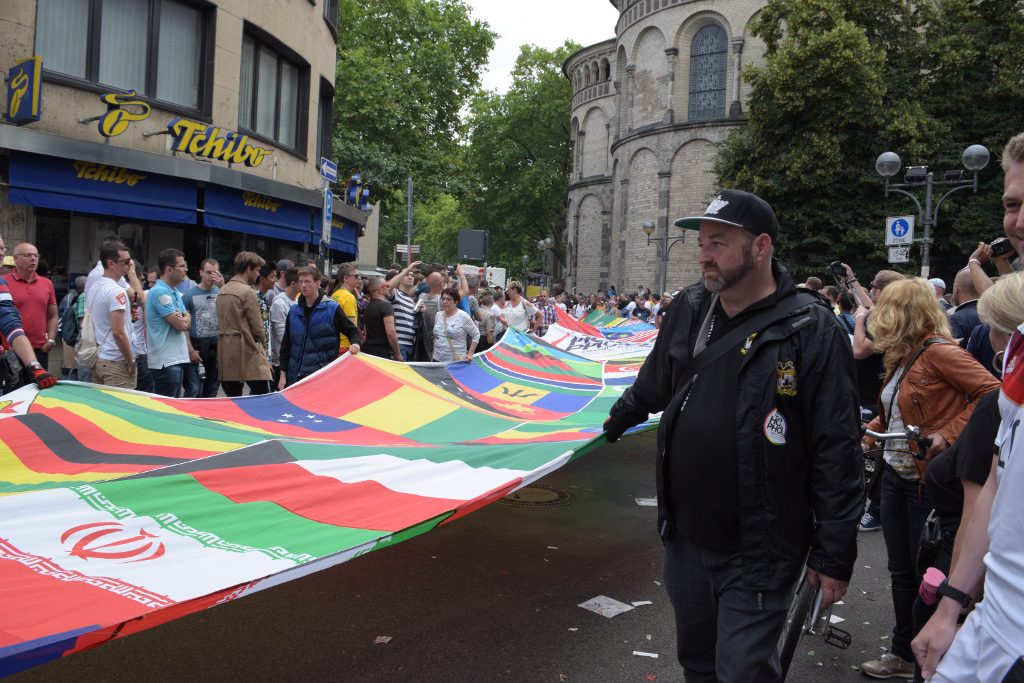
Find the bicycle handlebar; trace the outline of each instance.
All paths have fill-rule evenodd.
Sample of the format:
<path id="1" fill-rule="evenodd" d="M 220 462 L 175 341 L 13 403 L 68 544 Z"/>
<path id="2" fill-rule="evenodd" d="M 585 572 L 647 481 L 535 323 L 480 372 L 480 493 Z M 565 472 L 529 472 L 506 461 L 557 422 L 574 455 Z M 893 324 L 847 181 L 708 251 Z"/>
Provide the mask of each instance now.
<path id="1" fill-rule="evenodd" d="M 912 425 L 907 425 L 904 432 L 896 432 L 882 433 L 867 429 L 866 427 L 862 428 L 864 435 L 869 436 L 877 440 L 882 441 L 894 439 L 902 439 L 914 442 L 918 448 L 918 452 L 914 454 L 914 457 L 920 460 L 924 459 L 926 451 L 931 447 L 933 442 L 931 438 L 922 435 L 919 427 Z"/>

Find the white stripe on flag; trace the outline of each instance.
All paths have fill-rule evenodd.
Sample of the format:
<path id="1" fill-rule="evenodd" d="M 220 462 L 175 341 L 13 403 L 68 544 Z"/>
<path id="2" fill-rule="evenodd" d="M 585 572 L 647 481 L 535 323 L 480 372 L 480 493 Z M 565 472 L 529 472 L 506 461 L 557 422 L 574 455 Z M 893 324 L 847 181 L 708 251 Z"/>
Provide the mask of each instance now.
<path id="1" fill-rule="evenodd" d="M 469 500 L 517 479 L 530 475 L 528 470 L 501 469 L 485 467 L 479 468 L 472 467 L 461 461 L 437 463 L 423 459 L 409 460 L 385 454 L 330 460 L 301 460 L 296 463 L 313 474 L 333 478 L 346 483 L 374 481 L 396 492 L 422 496 L 458 500 Z"/>

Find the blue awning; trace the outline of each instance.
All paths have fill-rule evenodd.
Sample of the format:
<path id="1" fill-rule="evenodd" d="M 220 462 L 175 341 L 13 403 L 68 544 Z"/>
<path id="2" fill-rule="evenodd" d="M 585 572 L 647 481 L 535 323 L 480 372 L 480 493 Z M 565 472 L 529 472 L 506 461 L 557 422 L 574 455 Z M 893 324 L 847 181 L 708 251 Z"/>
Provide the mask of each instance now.
<path id="1" fill-rule="evenodd" d="M 10 156 L 10 178 L 9 201 L 33 206 L 162 222 L 194 224 L 196 220 L 196 185 L 191 181 L 93 162 L 25 153 L 12 152 Z"/>
<path id="2" fill-rule="evenodd" d="M 358 238 L 360 230 L 359 226 L 355 223 L 336 216 L 332 218 L 331 240 L 330 245 L 331 249 L 350 254 L 355 258 L 358 258 Z M 318 217 L 323 215 L 321 212 L 317 212 Z"/>
<path id="3" fill-rule="evenodd" d="M 311 207 L 252 192 L 208 184 L 205 189 L 204 222 L 207 227 L 223 229 L 270 238 L 306 243 L 316 242 L 319 238 L 319 232 L 314 234 L 311 229 L 313 215 Z"/>

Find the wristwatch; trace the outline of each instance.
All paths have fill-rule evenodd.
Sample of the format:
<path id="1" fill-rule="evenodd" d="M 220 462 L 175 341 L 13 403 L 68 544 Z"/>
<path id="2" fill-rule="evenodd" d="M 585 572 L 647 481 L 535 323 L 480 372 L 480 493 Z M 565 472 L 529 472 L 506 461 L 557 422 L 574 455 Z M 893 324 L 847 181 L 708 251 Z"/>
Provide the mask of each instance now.
<path id="1" fill-rule="evenodd" d="M 27 367 L 30 369 L 35 370 L 42 369 L 42 368 L 41 364 L 37 361 L 33 361 L 29 363 L 28 362 Z"/>
<path id="2" fill-rule="evenodd" d="M 972 599 L 971 596 L 951 586 L 948 582 L 948 580 L 944 580 L 938 587 L 937 592 L 940 596 L 948 597 L 958 603 L 964 608 L 968 607 Z"/>

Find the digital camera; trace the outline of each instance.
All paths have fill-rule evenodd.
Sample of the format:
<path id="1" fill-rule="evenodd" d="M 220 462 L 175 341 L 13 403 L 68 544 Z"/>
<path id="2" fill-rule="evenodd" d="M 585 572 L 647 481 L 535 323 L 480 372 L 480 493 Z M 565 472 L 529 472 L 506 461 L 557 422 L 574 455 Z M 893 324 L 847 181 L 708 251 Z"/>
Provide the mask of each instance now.
<path id="1" fill-rule="evenodd" d="M 991 251 L 990 253 L 992 258 L 998 258 L 1014 251 L 1014 248 L 1011 242 L 1005 237 L 999 237 L 991 242 L 990 247 Z"/>
<path id="2" fill-rule="evenodd" d="M 840 261 L 834 261 L 828 265 L 828 270 L 833 278 L 840 282 L 844 282 L 846 278 L 846 270 Z"/>

